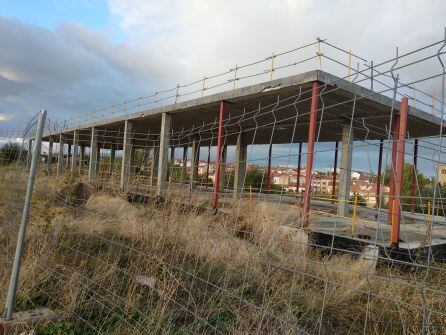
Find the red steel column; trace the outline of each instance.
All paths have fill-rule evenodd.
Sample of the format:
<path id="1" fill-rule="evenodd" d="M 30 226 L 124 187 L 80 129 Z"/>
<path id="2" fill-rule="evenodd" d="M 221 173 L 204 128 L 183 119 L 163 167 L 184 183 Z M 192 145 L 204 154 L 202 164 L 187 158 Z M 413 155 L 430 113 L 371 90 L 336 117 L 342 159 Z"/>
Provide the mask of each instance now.
<path id="1" fill-rule="evenodd" d="M 272 144 L 269 145 L 268 155 L 268 159 L 267 174 L 265 183 L 266 185 L 266 191 L 269 195 L 270 191 L 270 187 L 271 171 L 271 164 L 272 148 Z"/>
<path id="2" fill-rule="evenodd" d="M 314 144 L 316 132 L 317 113 L 319 98 L 318 100 L 319 88 L 319 82 L 313 82 L 311 105 L 309 128 L 308 142 L 307 155 L 306 170 L 305 187 L 304 204 L 303 209 L 304 222 L 303 223 L 304 227 L 308 227 L 308 221 L 310 209 L 310 198 L 311 186 L 310 184 L 313 165 L 314 148 Z"/>
<path id="3" fill-rule="evenodd" d="M 411 213 L 414 213 L 415 209 L 415 203 L 416 183 L 417 165 L 418 145 L 418 139 L 415 139 L 414 142 L 413 161 L 413 170 L 412 174 L 411 191 Z"/>
<path id="4" fill-rule="evenodd" d="M 393 217 L 394 215 L 393 223 L 391 231 L 391 244 L 397 246 L 399 242 L 400 228 L 401 217 L 402 209 L 402 187 L 403 181 L 404 163 L 405 143 L 405 139 L 407 127 L 407 118 L 408 100 L 405 96 L 401 101 L 400 120 L 398 138 L 397 166 L 395 185 L 395 204 L 393 207 Z"/>
<path id="5" fill-rule="evenodd" d="M 299 143 L 298 159 L 297 176 L 297 193 L 299 194 L 300 181 L 301 171 L 301 165 L 302 147 L 302 142 Z"/>
<path id="6" fill-rule="evenodd" d="M 338 154 L 339 141 L 336 141 L 335 148 L 334 166 L 333 171 L 333 178 L 332 182 L 333 186 L 332 189 L 332 199 L 335 199 L 336 187 L 337 170 L 337 166 Z"/>
<path id="7" fill-rule="evenodd" d="M 390 190 L 389 196 L 388 213 L 388 219 L 390 225 L 392 222 L 392 212 L 393 204 L 395 197 L 395 179 L 397 164 L 398 137 L 399 132 L 400 116 L 399 114 L 394 114 L 392 122 L 392 160 L 390 170 L 390 182 L 389 186 Z"/>
<path id="8" fill-rule="evenodd" d="M 214 186 L 213 203 L 213 207 L 216 208 L 218 207 L 218 198 L 220 179 L 220 170 L 221 158 L 223 139 L 222 140 L 223 128 L 223 123 L 225 108 L 225 102 L 221 100 L 220 105 L 219 121 L 218 136 L 217 148 L 216 167 L 216 172 L 214 176 Z"/>
<path id="9" fill-rule="evenodd" d="M 382 166 L 383 146 L 383 139 L 380 140 L 379 151 L 379 155 L 378 166 L 377 177 L 376 184 L 377 182 L 376 191 L 376 200 L 377 208 L 379 208 L 379 206 L 381 199 L 380 195 L 381 187 L 381 178 Z"/>

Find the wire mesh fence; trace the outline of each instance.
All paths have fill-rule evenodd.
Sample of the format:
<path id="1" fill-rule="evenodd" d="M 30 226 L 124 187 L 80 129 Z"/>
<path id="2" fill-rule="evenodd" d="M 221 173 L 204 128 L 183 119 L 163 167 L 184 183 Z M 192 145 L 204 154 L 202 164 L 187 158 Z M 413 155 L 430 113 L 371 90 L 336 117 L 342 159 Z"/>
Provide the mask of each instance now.
<path id="1" fill-rule="evenodd" d="M 220 75 L 207 78 L 147 97 L 156 104 L 146 104 L 142 98 L 123 103 L 119 118 L 115 109 L 98 118 L 71 121 L 62 127 L 57 122 L 47 121 L 32 205 L 31 215 L 16 302 L 17 311 L 47 306 L 58 313 L 60 321 L 52 321 L 36 330 L 57 329 L 76 333 L 163 334 L 298 334 L 367 333 L 443 334 L 445 325 L 445 293 L 446 221 L 444 204 L 446 168 L 443 144 L 444 96 L 445 90 L 444 41 L 435 42 L 375 64 L 318 38 L 315 43 L 244 66 L 237 66 Z M 2 133 L 0 154 L 4 195 L 2 203 L 2 242 L 5 252 L 1 275 L 1 297 L 5 299 L 23 202 L 26 174 L 36 122 L 35 118 L 21 134 Z M 181 113 L 174 109 L 185 99 L 200 98 L 215 88 L 234 90 L 244 84 L 255 84 L 257 75 L 265 80 L 279 79 L 277 87 L 230 100 L 181 107 Z M 317 78 L 284 86 L 279 72 L 309 61 L 318 67 Z M 163 100 L 174 104 L 171 113 L 156 109 Z M 152 113 L 130 114 L 152 107 Z M 300 62 L 293 57 L 301 51 Z"/>

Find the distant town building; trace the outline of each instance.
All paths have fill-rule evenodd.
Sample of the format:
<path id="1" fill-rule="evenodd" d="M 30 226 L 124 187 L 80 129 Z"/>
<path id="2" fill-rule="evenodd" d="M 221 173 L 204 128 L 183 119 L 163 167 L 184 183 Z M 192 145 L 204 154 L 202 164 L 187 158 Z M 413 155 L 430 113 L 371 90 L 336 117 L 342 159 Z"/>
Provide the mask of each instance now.
<path id="1" fill-rule="evenodd" d="M 446 164 L 439 164 L 438 174 L 437 179 L 438 177 L 438 181 L 442 187 L 443 186 L 446 184 Z"/>

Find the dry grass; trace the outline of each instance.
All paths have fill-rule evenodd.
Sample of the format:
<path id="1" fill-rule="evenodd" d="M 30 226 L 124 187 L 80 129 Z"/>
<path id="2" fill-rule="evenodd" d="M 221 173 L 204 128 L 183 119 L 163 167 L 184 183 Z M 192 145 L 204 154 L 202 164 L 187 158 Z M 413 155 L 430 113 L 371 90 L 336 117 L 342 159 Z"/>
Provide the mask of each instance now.
<path id="1" fill-rule="evenodd" d="M 369 262 L 343 255 L 333 255 L 328 258 L 308 246 L 308 236 L 300 228 L 298 217 L 287 226 L 281 225 L 293 214 L 261 203 L 254 208 L 248 203 L 240 203 L 238 207 L 217 215 L 211 211 L 198 212 L 184 209 L 179 200 L 172 199 L 163 206 L 131 204 L 124 199 L 99 192 L 92 195 L 86 203 L 59 201 L 62 194 L 77 196 L 71 180 L 58 181 L 43 176 L 37 181 L 18 298 L 18 309 L 47 306 L 77 320 L 63 325 L 80 333 L 133 334 L 137 333 L 156 334 L 224 333 L 239 334 L 296 334 L 298 329 L 325 334 L 362 333 L 366 324 L 366 333 L 378 334 L 397 333 L 418 334 L 424 322 L 431 334 L 443 334 L 444 316 L 428 310 L 445 311 L 444 295 L 419 289 L 408 284 L 419 284 L 424 275 L 420 270 L 409 274 L 400 269 L 380 268 L 376 271 L 369 266 Z M 14 229 L 3 228 L 1 245 L 7 253 L 0 274 L 0 297 L 4 300 L 15 242 Z M 428 287 L 443 290 L 444 273 L 436 271 L 429 274 Z M 426 308 L 416 309 L 407 304 Z"/>

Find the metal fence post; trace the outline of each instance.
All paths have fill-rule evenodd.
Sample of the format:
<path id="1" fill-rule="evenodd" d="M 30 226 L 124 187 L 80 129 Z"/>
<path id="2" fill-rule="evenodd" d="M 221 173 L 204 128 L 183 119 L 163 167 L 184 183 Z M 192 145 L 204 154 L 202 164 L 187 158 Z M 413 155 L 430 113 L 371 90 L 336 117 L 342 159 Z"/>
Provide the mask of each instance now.
<path id="1" fill-rule="evenodd" d="M 29 211 L 34 182 L 41 151 L 42 138 L 45 122 L 47 111 L 43 109 L 39 114 L 37 128 L 35 138 L 35 144 L 33 152 L 30 172 L 28 181 L 26 197 L 20 227 L 14 261 L 6 304 L 6 310 L 5 317 L 7 321 L 11 320 L 14 309 L 17 286 L 19 276 L 21 259 L 23 252 L 25 233 L 26 235 L 26 229 L 29 217 Z"/>

